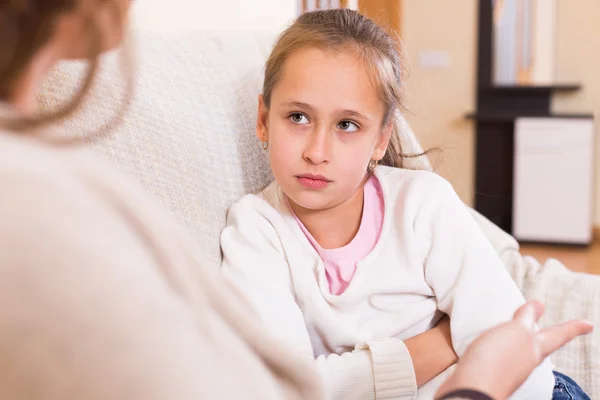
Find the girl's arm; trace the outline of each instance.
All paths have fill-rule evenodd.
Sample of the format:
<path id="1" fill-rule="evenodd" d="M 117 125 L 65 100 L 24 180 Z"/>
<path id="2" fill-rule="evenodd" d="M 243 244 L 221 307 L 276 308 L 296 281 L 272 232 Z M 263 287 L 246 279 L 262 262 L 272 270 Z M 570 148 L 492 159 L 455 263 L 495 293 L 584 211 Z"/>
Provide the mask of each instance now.
<path id="1" fill-rule="evenodd" d="M 289 269 L 276 232 L 268 220 L 259 211 L 262 201 L 256 197 L 246 197 L 231 208 L 228 217 L 228 227 L 222 232 L 221 243 L 223 254 L 223 270 L 240 288 L 257 312 L 266 331 L 294 351 L 314 360 L 313 349 L 301 309 L 296 302 Z M 443 323 L 431 331 L 404 342 L 394 338 L 370 342 L 358 345 L 355 350 L 341 355 L 319 356 L 313 363 L 320 374 L 327 399 L 388 399 L 416 399 L 417 384 L 425 383 L 455 362 L 452 348 L 449 343 L 449 334 Z M 445 354 L 438 359 L 432 356 L 431 348 L 437 349 L 438 354 Z"/>
<path id="2" fill-rule="evenodd" d="M 450 320 L 446 315 L 436 327 L 407 340 L 404 342 L 411 356 L 416 377 L 418 387 L 422 386 L 457 362 L 458 358 L 452 345 L 450 329 Z"/>
<path id="3" fill-rule="evenodd" d="M 415 220 L 415 232 L 428 243 L 428 251 L 425 255 L 425 276 L 428 283 L 433 289 L 437 298 L 439 309 L 449 315 L 451 320 L 452 341 L 457 354 L 462 357 L 471 342 L 483 332 L 503 322 L 511 320 L 515 311 L 524 303 L 524 299 L 493 248 L 448 182 L 432 175 L 427 197 Z M 515 399 L 550 399 L 554 381 L 549 361 L 545 363 L 535 370 L 531 377 L 515 395 Z"/>

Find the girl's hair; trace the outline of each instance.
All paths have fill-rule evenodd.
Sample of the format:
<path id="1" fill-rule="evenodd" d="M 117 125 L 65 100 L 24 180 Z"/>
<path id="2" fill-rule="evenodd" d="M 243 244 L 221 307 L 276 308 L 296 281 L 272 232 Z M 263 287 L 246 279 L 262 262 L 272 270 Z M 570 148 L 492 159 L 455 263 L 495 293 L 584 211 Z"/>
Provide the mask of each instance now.
<path id="1" fill-rule="evenodd" d="M 0 100 L 10 98 L 18 81 L 30 65 L 34 57 L 47 43 L 49 39 L 53 36 L 57 21 L 63 14 L 71 11 L 78 7 L 81 0 L 0 0 L 0 36 L 2 43 L 0 47 Z M 8 129 L 22 133 L 34 133 L 36 128 L 62 120 L 77 111 L 84 101 L 92 86 L 98 67 L 102 40 L 101 33 L 95 18 L 91 15 L 87 23 L 88 58 L 91 60 L 85 77 L 81 87 L 71 101 L 58 110 L 48 115 L 21 118 L 5 120 L 0 120 L 0 128 Z M 128 105 L 130 98 L 131 84 L 128 80 L 124 104 Z M 106 129 L 122 117 L 121 112 L 111 122 L 104 127 Z M 114 3 L 115 17 L 119 13 L 118 4 Z M 122 68 L 128 69 L 129 65 L 125 63 Z M 129 70 L 126 77 L 130 77 Z M 128 107 L 121 107 L 122 111 Z M 71 142 L 71 138 L 66 141 Z"/>
<path id="2" fill-rule="evenodd" d="M 315 47 L 334 52 L 351 50 L 355 52 L 369 69 L 371 79 L 380 92 L 380 96 L 385 106 L 383 126 L 393 123 L 393 131 L 386 153 L 380 164 L 392 167 L 402 168 L 406 157 L 417 157 L 424 154 L 404 154 L 401 147 L 400 132 L 402 126 L 401 113 L 404 107 L 402 56 L 400 42 L 394 39 L 381 27 L 371 20 L 355 11 L 347 9 L 335 9 L 304 13 L 288 28 L 280 36 L 274 46 L 265 67 L 265 77 L 263 87 L 263 96 L 266 107 L 270 107 L 272 90 L 279 80 L 283 65 L 292 53 L 306 47 Z"/>

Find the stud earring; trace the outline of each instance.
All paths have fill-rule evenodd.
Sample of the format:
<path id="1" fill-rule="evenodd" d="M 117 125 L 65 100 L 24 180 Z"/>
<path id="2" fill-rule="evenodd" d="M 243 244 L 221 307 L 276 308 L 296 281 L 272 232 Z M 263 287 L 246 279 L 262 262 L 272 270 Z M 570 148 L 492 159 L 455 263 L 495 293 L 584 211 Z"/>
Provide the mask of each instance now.
<path id="1" fill-rule="evenodd" d="M 373 172 L 376 168 L 378 164 L 378 160 L 371 160 L 368 167 L 369 171 Z"/>

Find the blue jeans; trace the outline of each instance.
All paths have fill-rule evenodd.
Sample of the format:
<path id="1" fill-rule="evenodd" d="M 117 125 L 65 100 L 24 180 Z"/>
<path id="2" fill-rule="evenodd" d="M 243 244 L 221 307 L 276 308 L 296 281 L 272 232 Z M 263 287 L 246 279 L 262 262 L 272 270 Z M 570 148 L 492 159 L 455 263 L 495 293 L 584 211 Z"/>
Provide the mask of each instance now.
<path id="1" fill-rule="evenodd" d="M 590 400 L 590 398 L 573 379 L 563 374 L 554 371 L 555 383 L 552 400 Z"/>

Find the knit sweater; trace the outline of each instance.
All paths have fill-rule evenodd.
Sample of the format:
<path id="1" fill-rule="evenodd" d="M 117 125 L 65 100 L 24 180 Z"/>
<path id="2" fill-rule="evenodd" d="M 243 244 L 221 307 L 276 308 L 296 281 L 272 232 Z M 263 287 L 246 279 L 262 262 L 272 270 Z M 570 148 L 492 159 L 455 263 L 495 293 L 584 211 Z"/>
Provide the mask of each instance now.
<path id="1" fill-rule="evenodd" d="M 222 232 L 223 268 L 239 285 L 258 311 L 264 326 L 294 350 L 313 359 L 330 399 L 430 399 L 452 368 L 417 390 L 412 361 L 403 341 L 433 327 L 445 312 L 450 316 L 453 347 L 460 357 L 470 343 L 486 329 L 509 320 L 524 300 L 496 253 L 449 184 L 433 173 L 379 167 L 376 171 L 384 197 L 384 220 L 380 239 L 368 256 L 358 263 L 356 273 L 346 291 L 337 297 L 329 292 L 322 261 L 303 233 L 290 211 L 279 186 L 274 182 L 260 194 L 246 196 L 232 207 L 228 216 L 228 227 Z M 526 400 L 551 399 L 554 382 L 550 363 L 546 360 L 512 398 Z"/>
<path id="2" fill-rule="evenodd" d="M 236 288 L 222 276 L 218 267 L 206 262 L 186 233 L 165 209 L 134 182 L 117 173 L 96 155 L 77 146 L 53 145 L 33 136 L 0 131 L 0 355 L 0 399 L 88 400 L 115 399 L 173 400 L 222 399 L 319 399 L 321 391 L 306 362 L 290 355 L 263 332 Z"/>

